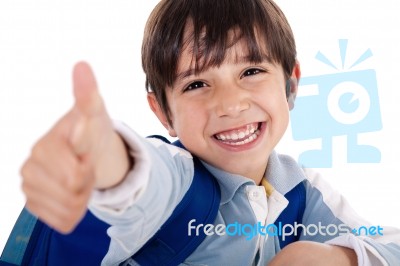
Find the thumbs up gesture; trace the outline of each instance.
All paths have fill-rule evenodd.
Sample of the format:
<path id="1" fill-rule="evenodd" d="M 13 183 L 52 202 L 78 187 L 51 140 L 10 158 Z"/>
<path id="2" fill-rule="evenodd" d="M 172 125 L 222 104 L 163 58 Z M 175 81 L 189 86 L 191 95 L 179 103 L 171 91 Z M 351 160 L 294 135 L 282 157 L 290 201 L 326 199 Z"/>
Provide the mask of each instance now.
<path id="1" fill-rule="evenodd" d="M 34 145 L 31 154 L 22 167 L 21 174 L 23 178 L 22 187 L 27 199 L 26 206 L 29 210 L 50 226 L 63 233 L 68 233 L 74 228 L 86 212 L 88 200 L 94 187 L 101 189 L 113 186 L 119 183 L 126 174 L 130 166 L 130 162 L 127 150 L 120 136 L 114 131 L 111 120 L 108 115 L 102 98 L 99 93 L 94 75 L 88 64 L 81 62 L 75 66 L 73 73 L 73 81 L 75 102 L 70 111 L 66 114 Z"/>

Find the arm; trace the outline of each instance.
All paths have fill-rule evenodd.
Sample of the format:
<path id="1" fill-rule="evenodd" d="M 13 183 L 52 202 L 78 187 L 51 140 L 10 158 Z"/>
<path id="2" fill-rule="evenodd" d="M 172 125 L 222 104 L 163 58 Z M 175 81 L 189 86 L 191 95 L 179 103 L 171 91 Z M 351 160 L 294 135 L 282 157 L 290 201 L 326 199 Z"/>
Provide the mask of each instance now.
<path id="1" fill-rule="evenodd" d="M 165 143 L 157 139 L 143 139 L 122 123 L 115 123 L 115 128 L 124 139 L 129 148 L 129 152 L 135 159 L 135 165 L 119 185 L 105 190 L 94 190 L 89 207 L 96 216 L 112 225 L 107 234 L 111 237 L 110 251 L 102 262 L 106 265 L 115 265 L 130 257 L 152 237 L 171 214 L 190 186 L 194 173 L 192 156 L 187 152 L 174 146 Z"/>
<path id="2" fill-rule="evenodd" d="M 75 66 L 73 77 L 75 103 L 71 110 L 58 121 L 49 132 L 42 137 L 33 147 L 31 154 L 22 167 L 21 174 L 23 178 L 22 187 L 27 199 L 26 206 L 29 210 L 49 225 L 59 231 L 65 233 L 70 232 L 80 220 L 86 211 L 86 205 L 94 186 L 101 188 L 113 186 L 119 183 L 125 175 L 131 163 L 123 141 L 113 129 L 112 124 L 97 88 L 94 76 L 89 66 L 85 63 L 80 63 Z"/>
<path id="3" fill-rule="evenodd" d="M 357 257 L 355 252 L 351 249 L 343 247 L 308 241 L 299 241 L 291 244 L 287 246 L 279 253 L 274 258 L 267 266 L 274 266 L 295 265 L 300 266 L 315 265 L 334 266 L 338 265 L 345 266 L 357 266 Z"/>
<path id="4" fill-rule="evenodd" d="M 359 265 L 394 265 L 400 261 L 400 230 L 387 227 L 383 227 L 381 231 L 376 230 L 373 234 L 364 235 L 366 234 L 356 235 L 350 231 L 359 228 L 363 226 L 367 228 L 371 226 L 369 223 L 357 215 L 344 198 L 330 187 L 318 174 L 310 170 L 306 170 L 307 179 L 306 183 L 307 197 L 306 207 L 302 221 L 305 226 L 312 224 L 318 225 L 320 222 L 323 230 L 315 235 L 306 235 L 302 234 L 300 240 L 308 240 L 351 249 L 356 252 Z M 330 233 L 327 232 L 327 226 L 332 225 L 330 228 Z M 337 227 L 337 232 L 334 231 Z"/>
<path id="5" fill-rule="evenodd" d="M 193 176 L 193 162 L 190 154 L 170 145 L 141 138 L 121 123 L 111 121 L 96 87 L 94 77 L 88 65 L 81 63 L 76 66 L 74 72 L 74 83 L 75 105 L 49 132 L 36 143 L 30 156 L 25 163 L 21 171 L 23 179 L 23 189 L 26 195 L 28 209 L 46 223 L 60 232 L 67 233 L 73 230 L 86 212 L 88 203 L 92 212 L 105 221 L 112 225 L 108 232 L 111 237 L 112 255 L 105 258 L 110 264 L 127 257 L 133 253 L 150 238 L 170 215 L 189 187 Z"/>

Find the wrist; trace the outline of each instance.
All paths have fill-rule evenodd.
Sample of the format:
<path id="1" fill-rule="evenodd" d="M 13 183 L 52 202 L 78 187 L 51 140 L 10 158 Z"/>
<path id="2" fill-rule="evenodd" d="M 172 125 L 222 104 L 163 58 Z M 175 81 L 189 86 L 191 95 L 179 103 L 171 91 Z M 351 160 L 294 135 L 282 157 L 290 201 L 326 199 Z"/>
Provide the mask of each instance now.
<path id="1" fill-rule="evenodd" d="M 129 171 L 133 167 L 134 161 L 133 157 L 129 153 L 129 148 L 122 138 L 117 132 L 113 131 L 110 142 L 109 147 L 107 150 L 99 160 L 97 164 L 98 166 L 96 170 L 96 179 L 95 188 L 100 190 L 110 188 L 115 186 L 122 182 L 125 177 Z"/>

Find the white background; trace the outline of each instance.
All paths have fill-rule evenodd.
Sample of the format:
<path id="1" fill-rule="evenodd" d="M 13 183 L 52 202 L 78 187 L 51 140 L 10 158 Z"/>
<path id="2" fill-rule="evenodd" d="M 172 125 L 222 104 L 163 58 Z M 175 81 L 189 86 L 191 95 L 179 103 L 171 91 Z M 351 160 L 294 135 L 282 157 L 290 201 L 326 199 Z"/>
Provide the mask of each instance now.
<path id="1" fill-rule="evenodd" d="M 97 76 L 98 82 L 111 116 L 128 124 L 142 135 L 166 133 L 150 111 L 145 100 L 144 77 L 141 67 L 140 50 L 144 24 L 151 10 L 158 1 L 98 0 L 37 0 L 0 0 L 0 249 L 1 251 L 25 200 L 20 188 L 19 168 L 29 153 L 32 146 L 72 104 L 71 71 L 75 62 L 85 60 L 91 63 Z M 376 69 L 383 124 L 382 131 L 360 135 L 360 140 L 381 149 L 382 161 L 378 164 L 346 164 L 346 137 L 334 138 L 334 168 L 320 170 L 331 184 L 346 196 L 357 212 L 374 224 L 400 226 L 400 203 L 398 155 L 400 146 L 399 112 L 398 107 L 400 96 L 398 65 L 400 61 L 399 8 L 396 0 L 367 1 L 351 0 L 308 0 L 303 1 L 279 0 L 278 3 L 286 14 L 295 34 L 298 48 L 298 57 L 301 63 L 304 77 L 335 72 L 313 58 L 318 50 L 326 55 L 336 64 L 340 65 L 338 39 L 349 39 L 348 54 L 354 59 L 370 47 L 374 55 L 356 69 Z M 307 149 L 308 144 L 292 141 L 290 127 L 277 150 L 297 157 L 300 151 Z"/>

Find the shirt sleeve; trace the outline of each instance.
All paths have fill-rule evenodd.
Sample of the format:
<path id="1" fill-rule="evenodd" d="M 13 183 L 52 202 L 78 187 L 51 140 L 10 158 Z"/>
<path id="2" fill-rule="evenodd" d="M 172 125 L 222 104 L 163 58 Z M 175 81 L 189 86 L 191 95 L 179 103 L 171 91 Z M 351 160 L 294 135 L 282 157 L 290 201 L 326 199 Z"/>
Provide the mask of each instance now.
<path id="1" fill-rule="evenodd" d="M 122 123 L 114 121 L 114 128 L 124 140 L 129 149 L 129 154 L 133 157 L 134 165 L 122 182 L 116 186 L 105 190 L 94 190 L 88 207 L 97 217 L 111 225 L 107 232 L 111 238 L 109 251 L 103 261 L 104 265 L 118 264 L 131 256 L 154 235 L 163 223 L 167 220 L 190 186 L 194 173 L 192 156 L 189 152 L 154 138 L 142 138 L 132 130 Z"/>
<path id="2" fill-rule="evenodd" d="M 331 188 L 328 183 L 323 180 L 319 174 L 310 169 L 305 169 L 305 173 L 307 177 L 306 184 L 307 197 L 306 206 L 303 217 L 303 224 L 306 228 L 310 225 L 318 225 L 319 230 L 318 234 L 306 234 L 302 233 L 300 240 L 308 240 L 322 242 L 329 244 L 351 248 L 356 252 L 359 265 L 398 265 L 400 261 L 400 230 L 395 228 L 385 226 L 378 228 L 372 225 L 357 214 L 350 206 L 345 198 L 336 191 Z M 365 235 L 364 231 L 372 226 L 374 229 L 372 234 Z"/>

